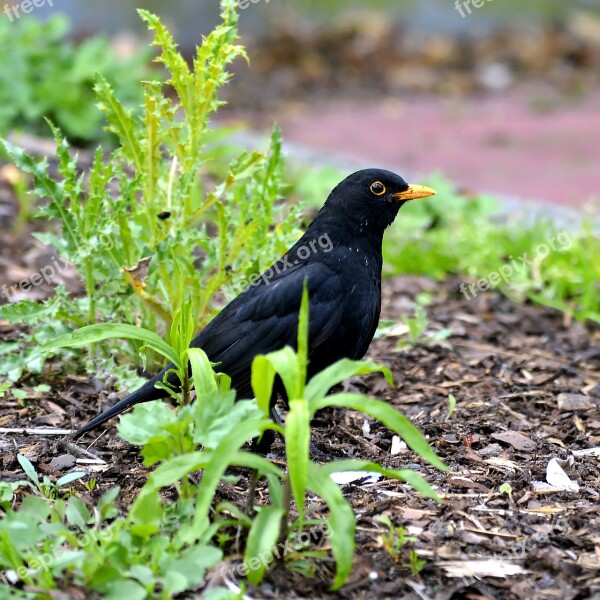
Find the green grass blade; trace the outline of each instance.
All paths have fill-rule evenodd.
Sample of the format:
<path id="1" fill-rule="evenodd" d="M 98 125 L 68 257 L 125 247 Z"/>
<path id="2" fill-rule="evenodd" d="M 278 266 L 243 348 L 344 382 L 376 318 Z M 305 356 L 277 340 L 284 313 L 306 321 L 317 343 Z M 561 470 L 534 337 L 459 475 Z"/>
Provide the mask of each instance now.
<path id="1" fill-rule="evenodd" d="M 243 451 L 239 451 L 231 457 L 231 465 L 255 469 L 261 474 L 270 474 L 280 479 L 284 478 L 284 472 L 278 467 L 270 461 L 263 457 L 258 455 Z"/>
<path id="2" fill-rule="evenodd" d="M 313 412 L 329 406 L 346 407 L 364 413 L 381 422 L 401 437 L 413 451 L 433 465 L 443 471 L 447 471 L 448 467 L 444 464 L 431 448 L 426 440 L 417 428 L 410 421 L 407 417 L 403 415 L 392 406 L 382 401 L 372 399 L 361 395 L 349 393 L 341 393 L 328 396 L 320 400 L 315 400 L 310 404 Z"/>
<path id="3" fill-rule="evenodd" d="M 275 370 L 270 360 L 265 355 L 257 355 L 253 361 L 251 371 L 251 380 L 252 388 L 256 398 L 259 408 L 267 415 L 269 414 L 271 397 L 272 393 L 275 375 Z"/>
<path id="4" fill-rule="evenodd" d="M 86 326 L 52 340 L 39 348 L 39 353 L 67 347 L 80 347 L 108 339 L 117 338 L 131 339 L 141 341 L 148 347 L 170 360 L 181 371 L 183 363 L 177 354 L 162 338 L 152 331 L 126 324 L 107 323 Z"/>
<path id="5" fill-rule="evenodd" d="M 21 454 L 17 454 L 17 459 L 26 474 L 33 483 L 39 488 L 40 486 L 40 482 L 37 474 L 33 465 L 25 455 Z"/>
<path id="6" fill-rule="evenodd" d="M 290 410 L 286 419 L 285 437 L 286 455 L 292 493 L 297 505 L 300 522 L 303 518 L 308 474 L 310 431 L 310 414 L 307 403 L 304 399 L 296 400 L 289 400 Z"/>
<path id="7" fill-rule="evenodd" d="M 378 372 L 382 373 L 390 385 L 394 385 L 392 374 L 387 367 L 379 365 L 375 363 L 363 361 L 355 361 L 348 359 L 343 359 L 333 364 L 314 376 L 306 386 L 305 397 L 309 400 L 320 399 L 333 387 L 345 379 L 359 375 Z"/>
<path id="8" fill-rule="evenodd" d="M 204 534 L 209 524 L 209 513 L 216 489 L 226 470 L 234 458 L 238 456 L 238 452 L 241 446 L 250 438 L 258 436 L 265 424 L 264 420 L 253 418 L 239 424 L 237 428 L 225 436 L 210 455 L 210 460 L 204 472 L 197 494 L 196 512 L 194 518 L 193 525 L 187 535 L 186 541 L 199 540 L 204 541 Z"/>
<path id="9" fill-rule="evenodd" d="M 323 499 L 329 508 L 330 514 L 329 521 L 331 532 L 330 541 L 334 558 L 336 562 L 336 575 L 330 590 L 337 590 L 344 584 L 351 571 L 355 544 L 354 537 L 356 525 L 354 514 L 351 507 L 345 499 L 338 485 L 333 482 L 326 470 L 311 462 L 309 466 L 309 478 L 308 482 L 309 488 Z"/>
<path id="10" fill-rule="evenodd" d="M 280 531 L 281 521 L 285 511 L 281 508 L 275 508 L 270 506 L 260 507 L 260 511 L 254 520 L 249 533 L 244 555 L 244 563 L 248 569 L 248 580 L 251 585 L 258 585 L 262 581 L 265 571 L 269 564 L 273 559 L 274 551 Z"/>
<path id="11" fill-rule="evenodd" d="M 131 506 L 128 517 L 128 519 L 132 519 L 137 515 L 137 511 L 141 510 L 146 497 L 154 494 L 162 488 L 174 484 L 180 480 L 186 475 L 204 468 L 209 460 L 209 454 L 204 452 L 193 452 L 186 454 L 174 457 L 166 461 L 154 470 L 148 478 L 144 486 Z"/>
<path id="12" fill-rule="evenodd" d="M 219 393 L 212 366 L 205 352 L 199 348 L 188 348 L 187 355 L 190 363 L 193 379 L 194 388 L 199 397 L 206 395 L 212 395 L 216 396 Z"/>
<path id="13" fill-rule="evenodd" d="M 303 290 L 299 315 L 297 342 L 297 358 L 298 368 L 296 388 L 296 397 L 300 398 L 304 397 L 304 390 L 307 378 L 309 331 L 309 298 L 307 281 L 306 277 L 303 284 Z"/>
<path id="14" fill-rule="evenodd" d="M 387 469 L 373 462 L 358 460 L 341 460 L 322 465 L 322 469 L 330 474 L 338 472 L 357 471 L 373 472 L 378 473 L 385 477 L 406 482 L 423 496 L 428 497 L 440 502 L 441 498 L 431 487 L 427 481 L 420 475 L 414 471 L 409 469 Z"/>
<path id="15" fill-rule="evenodd" d="M 297 383 L 299 375 L 299 369 L 297 356 L 291 347 L 287 346 L 279 350 L 265 355 L 278 375 L 281 377 L 289 398 L 297 398 Z"/>

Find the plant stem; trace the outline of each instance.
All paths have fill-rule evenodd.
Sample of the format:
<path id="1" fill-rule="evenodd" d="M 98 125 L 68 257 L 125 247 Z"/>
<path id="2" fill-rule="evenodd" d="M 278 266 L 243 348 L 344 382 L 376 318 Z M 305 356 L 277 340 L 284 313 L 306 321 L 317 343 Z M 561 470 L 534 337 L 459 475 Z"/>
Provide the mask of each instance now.
<path id="1" fill-rule="evenodd" d="M 86 259 L 85 269 L 86 289 L 88 300 L 88 320 L 90 325 L 95 324 L 96 320 L 96 313 L 95 290 L 94 280 L 93 259 L 91 256 Z M 95 355 L 95 344 L 90 344 L 89 349 L 90 358 Z"/>

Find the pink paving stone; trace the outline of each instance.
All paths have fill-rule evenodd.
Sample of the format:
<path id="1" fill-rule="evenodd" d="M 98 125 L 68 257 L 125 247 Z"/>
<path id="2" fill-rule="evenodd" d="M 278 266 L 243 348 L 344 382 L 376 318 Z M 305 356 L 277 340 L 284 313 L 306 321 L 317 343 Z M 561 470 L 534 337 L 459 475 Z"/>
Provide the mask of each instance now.
<path id="1" fill-rule="evenodd" d="M 583 101 L 544 111 L 532 109 L 530 100 L 518 95 L 454 101 L 431 99 L 416 99 L 368 104 L 336 103 L 313 106 L 280 117 L 285 140 L 321 150 L 349 156 L 372 163 L 395 167 L 398 172 L 424 174 L 434 171 L 441 172 L 466 188 L 484 192 L 494 192 L 569 206 L 581 206 L 600 198 L 600 93 L 589 94 Z"/>

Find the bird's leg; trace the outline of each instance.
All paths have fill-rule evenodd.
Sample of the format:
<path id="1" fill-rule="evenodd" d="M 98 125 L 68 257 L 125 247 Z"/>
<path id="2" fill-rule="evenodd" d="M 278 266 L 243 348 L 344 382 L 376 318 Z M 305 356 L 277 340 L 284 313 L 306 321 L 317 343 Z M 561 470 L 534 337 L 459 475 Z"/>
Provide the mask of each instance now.
<path id="1" fill-rule="evenodd" d="M 254 512 L 254 508 L 253 507 L 256 493 L 256 489 L 258 481 L 258 469 L 251 469 L 251 474 L 249 487 L 245 511 L 248 516 L 252 516 Z"/>
<path id="2" fill-rule="evenodd" d="M 286 540 L 288 532 L 289 516 L 290 507 L 291 501 L 291 483 L 290 478 L 288 473 L 284 479 L 283 488 L 283 499 L 284 513 L 282 517 L 280 526 L 279 543 L 284 544 Z"/>
<path id="3" fill-rule="evenodd" d="M 270 415 L 272 419 L 278 426 L 283 427 L 283 422 L 277 410 L 276 406 L 272 406 L 270 409 Z"/>

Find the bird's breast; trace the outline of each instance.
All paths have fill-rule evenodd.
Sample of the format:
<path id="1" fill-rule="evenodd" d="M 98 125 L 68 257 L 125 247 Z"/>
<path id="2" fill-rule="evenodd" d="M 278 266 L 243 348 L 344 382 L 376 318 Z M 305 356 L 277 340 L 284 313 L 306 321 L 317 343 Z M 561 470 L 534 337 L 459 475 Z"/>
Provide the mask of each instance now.
<path id="1" fill-rule="evenodd" d="M 358 246 L 348 246 L 334 259 L 338 267 L 337 271 L 342 280 L 343 295 L 337 300 L 337 323 L 328 340 L 311 359 L 311 370 L 317 371 L 342 358 L 359 359 L 364 356 L 372 340 L 378 324 L 381 306 L 381 262 Z"/>

